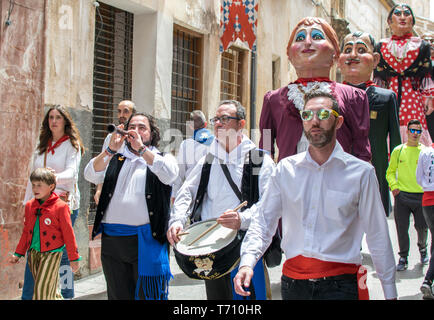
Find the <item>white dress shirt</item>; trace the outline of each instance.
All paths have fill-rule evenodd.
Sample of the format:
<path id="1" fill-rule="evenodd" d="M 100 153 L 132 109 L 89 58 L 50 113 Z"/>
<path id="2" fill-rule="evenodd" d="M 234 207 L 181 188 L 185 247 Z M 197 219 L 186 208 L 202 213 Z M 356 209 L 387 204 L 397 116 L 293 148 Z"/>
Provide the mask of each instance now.
<path id="1" fill-rule="evenodd" d="M 419 156 L 416 172 L 416 179 L 418 184 L 422 187 L 424 191 L 434 191 L 434 150 L 432 146 L 421 149 Z"/>
<path id="2" fill-rule="evenodd" d="M 178 172 L 178 167 L 175 159 L 171 154 L 157 155 L 158 151 L 155 147 L 151 147 L 145 152 L 152 152 L 155 156 L 154 161 L 152 165 L 148 165 L 144 159 L 132 153 L 125 144 L 117 151 L 125 156 L 125 161 L 119 174 L 113 195 L 104 215 L 102 223 L 121 224 L 138 226 L 150 223 L 146 199 L 145 189 L 146 185 L 146 175 L 148 167 L 159 179 L 163 183 L 169 185 L 176 179 Z M 106 170 L 98 172 L 94 170 L 95 157 L 87 165 L 84 171 L 84 176 L 86 180 L 92 183 L 97 184 L 103 183 Z"/>
<path id="3" fill-rule="evenodd" d="M 54 192 L 58 195 L 67 191 L 70 192 L 69 199 L 69 205 L 71 210 L 79 209 L 80 205 L 80 192 L 77 184 L 80 164 L 81 160 L 81 150 L 77 151 L 72 145 L 69 139 L 60 144 L 59 146 L 54 149 L 54 155 L 50 152 L 47 153 L 46 166 L 55 170 L 56 174 L 56 188 Z M 36 169 L 44 167 L 44 160 L 45 154 L 39 154 L 39 150 L 36 150 L 33 155 L 31 170 L 31 172 Z M 29 200 L 33 198 L 33 194 L 30 180 L 29 179 L 23 203 L 24 204 Z"/>
<path id="4" fill-rule="evenodd" d="M 355 264 L 362 264 L 360 249 L 364 233 L 366 233 L 366 240 L 386 298 L 395 298 L 397 294 L 395 282 L 395 263 L 386 218 L 380 196 L 375 171 L 372 165 L 344 152 L 338 141 L 334 150 L 328 160 L 322 165 L 318 165 L 311 157 L 308 151 L 281 160 L 269 181 L 261 201 L 251 208 L 253 219 L 242 245 L 240 266 L 254 266 L 270 244 L 279 219 L 282 218 L 282 239 L 281 246 L 287 259 L 301 255 L 325 261 Z"/>
<path id="5" fill-rule="evenodd" d="M 215 138 L 210 146 L 209 152 L 214 155 L 214 159 L 211 168 L 208 186 L 203 201 L 201 211 L 201 218 L 203 221 L 217 218 L 227 210 L 232 209 L 238 206 L 240 202 L 227 180 L 219 163 L 219 159 L 226 164 L 233 180 L 241 192 L 241 183 L 245 157 L 248 152 L 256 147 L 254 143 L 244 135 L 241 142 L 235 149 L 228 153 L 221 146 Z M 202 167 L 205 161 L 205 155 L 192 170 L 176 196 L 169 223 L 169 227 L 175 224 L 185 227 L 192 210 L 192 205 L 197 193 L 201 176 Z M 259 190 L 260 196 L 263 194 L 266 184 L 274 168 L 274 162 L 268 154 L 265 154 L 262 166 L 259 172 Z M 249 226 L 251 217 L 249 212 L 240 212 L 241 224 L 241 229 L 245 230 Z"/>

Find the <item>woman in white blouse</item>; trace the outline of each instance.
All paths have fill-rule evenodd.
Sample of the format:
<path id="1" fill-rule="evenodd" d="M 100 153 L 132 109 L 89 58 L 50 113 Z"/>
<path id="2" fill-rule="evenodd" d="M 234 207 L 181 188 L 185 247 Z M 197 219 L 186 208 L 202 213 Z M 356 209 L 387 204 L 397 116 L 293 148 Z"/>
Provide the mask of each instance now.
<path id="1" fill-rule="evenodd" d="M 78 181 L 79 167 L 84 148 L 79 132 L 68 111 L 63 106 L 54 106 L 49 109 L 44 118 L 40 129 L 40 133 L 38 145 L 34 154 L 31 168 L 31 172 L 37 168 L 45 167 L 51 170 L 56 176 L 56 188 L 54 192 L 61 198 L 68 203 L 71 210 L 71 219 L 73 224 L 78 214 L 78 210 L 80 205 L 80 194 L 77 183 Z M 74 295 L 73 275 L 69 268 L 64 266 L 69 266 L 69 261 L 64 249 L 60 270 L 60 274 L 61 292 L 64 299 L 72 299 Z M 24 300 L 31 300 L 33 295 L 33 289 L 34 283 L 33 278 L 27 264 L 26 268 L 22 298 Z M 33 197 L 30 181 L 28 181 L 26 192 L 24 200 L 24 204 Z"/>

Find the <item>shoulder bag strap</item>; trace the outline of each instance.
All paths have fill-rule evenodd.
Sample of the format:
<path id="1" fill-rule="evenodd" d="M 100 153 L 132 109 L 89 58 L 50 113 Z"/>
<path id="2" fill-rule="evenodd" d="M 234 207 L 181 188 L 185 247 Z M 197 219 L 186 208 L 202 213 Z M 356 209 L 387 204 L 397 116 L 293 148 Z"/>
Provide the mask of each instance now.
<path id="1" fill-rule="evenodd" d="M 232 178 L 226 165 L 227 164 L 222 163 L 221 159 L 220 161 L 219 159 L 220 165 L 231 187 L 236 195 L 239 199 L 241 202 L 242 200 L 242 194 L 240 190 L 238 188 Z"/>

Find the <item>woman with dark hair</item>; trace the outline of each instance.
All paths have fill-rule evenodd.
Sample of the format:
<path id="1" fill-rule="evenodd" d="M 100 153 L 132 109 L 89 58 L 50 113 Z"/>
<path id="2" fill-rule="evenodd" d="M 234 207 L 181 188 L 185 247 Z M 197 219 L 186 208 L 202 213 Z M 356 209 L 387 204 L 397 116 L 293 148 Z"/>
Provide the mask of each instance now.
<path id="1" fill-rule="evenodd" d="M 41 125 L 38 145 L 34 154 L 31 166 L 31 171 L 43 167 L 48 169 L 56 175 L 56 188 L 54 192 L 63 200 L 68 203 L 71 211 L 71 220 L 73 225 L 78 213 L 80 202 L 80 194 L 77 183 L 78 179 L 79 167 L 84 148 L 80 135 L 69 113 L 66 108 L 57 105 L 50 108 L 47 112 Z M 62 259 L 60 270 L 60 282 L 63 287 L 61 291 L 63 298 L 70 299 L 74 297 L 73 274 L 70 272 L 69 261 L 63 248 L 64 253 Z M 24 300 L 31 300 L 33 295 L 34 280 L 26 263 L 26 268 L 22 298 Z M 26 193 L 23 203 L 25 203 L 33 197 L 30 180 L 27 185 Z M 43 237 L 41 237 L 41 245 L 43 245 Z"/>
<path id="2" fill-rule="evenodd" d="M 401 137 L 403 144 L 408 140 L 406 123 L 411 119 L 416 118 L 420 120 L 424 129 L 420 141 L 423 144 L 429 146 L 432 142 L 428 129 L 427 120 L 426 116 L 432 113 L 432 106 L 431 102 L 434 91 L 434 83 L 431 78 L 432 70 L 432 65 L 430 55 L 430 44 L 419 37 L 413 36 L 412 29 L 415 23 L 415 18 L 412 10 L 410 6 L 406 4 L 398 4 L 393 7 L 389 13 L 387 21 L 392 34 L 391 38 L 382 39 L 376 46 L 375 51 L 379 53 L 381 58 L 379 63 L 374 71 L 374 82 L 381 87 L 393 90 L 397 94 L 398 102 Z"/>

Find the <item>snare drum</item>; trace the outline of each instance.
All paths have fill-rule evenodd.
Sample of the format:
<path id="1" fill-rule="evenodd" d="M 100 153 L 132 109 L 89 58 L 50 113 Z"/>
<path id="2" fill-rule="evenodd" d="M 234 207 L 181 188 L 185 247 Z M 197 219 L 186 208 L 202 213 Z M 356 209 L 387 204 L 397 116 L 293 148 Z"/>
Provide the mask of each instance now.
<path id="1" fill-rule="evenodd" d="M 190 245 L 190 243 L 209 228 L 216 224 L 216 219 L 202 221 L 194 224 L 190 226 L 184 231 L 189 233 L 181 237 L 181 240 L 175 245 L 174 250 L 175 257 L 178 264 L 182 271 L 189 277 L 195 279 L 203 279 L 210 280 L 217 279 L 229 273 L 238 265 L 240 258 L 240 248 L 245 232 L 231 229 L 221 226 L 220 224 L 197 241 Z"/>

